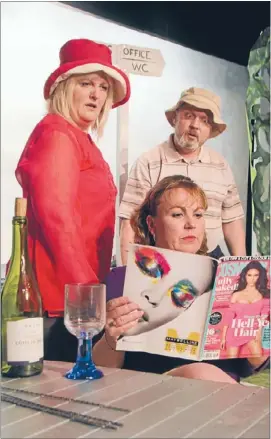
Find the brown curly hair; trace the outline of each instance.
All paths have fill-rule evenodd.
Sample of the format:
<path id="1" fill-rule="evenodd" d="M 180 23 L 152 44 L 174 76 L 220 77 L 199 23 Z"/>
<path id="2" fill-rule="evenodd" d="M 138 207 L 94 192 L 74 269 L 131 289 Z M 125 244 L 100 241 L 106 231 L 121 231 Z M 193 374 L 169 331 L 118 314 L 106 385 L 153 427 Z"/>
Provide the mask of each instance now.
<path id="1" fill-rule="evenodd" d="M 206 196 L 204 192 L 194 181 L 187 177 L 180 175 L 175 175 L 173 176 L 165 177 L 156 184 L 147 194 L 144 201 L 142 203 L 134 212 L 131 218 L 130 222 L 135 235 L 134 242 L 139 244 L 155 246 L 155 242 L 153 237 L 149 230 L 147 223 L 147 218 L 149 215 L 153 217 L 157 216 L 157 209 L 161 199 L 165 192 L 174 189 L 181 188 L 186 190 L 192 197 L 200 200 L 202 208 L 206 211 L 208 207 L 208 204 Z M 204 238 L 201 246 L 197 253 L 200 254 L 206 255 L 208 250 L 206 234 L 204 234 Z"/>

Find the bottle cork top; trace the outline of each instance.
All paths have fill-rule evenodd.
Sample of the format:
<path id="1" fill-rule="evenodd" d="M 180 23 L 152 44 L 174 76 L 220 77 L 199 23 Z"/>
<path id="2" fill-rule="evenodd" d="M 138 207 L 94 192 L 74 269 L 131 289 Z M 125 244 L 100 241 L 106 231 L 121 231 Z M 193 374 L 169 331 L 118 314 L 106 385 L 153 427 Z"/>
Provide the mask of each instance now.
<path id="1" fill-rule="evenodd" d="M 15 201 L 15 216 L 25 217 L 26 216 L 27 206 L 27 199 L 25 198 L 16 198 Z"/>

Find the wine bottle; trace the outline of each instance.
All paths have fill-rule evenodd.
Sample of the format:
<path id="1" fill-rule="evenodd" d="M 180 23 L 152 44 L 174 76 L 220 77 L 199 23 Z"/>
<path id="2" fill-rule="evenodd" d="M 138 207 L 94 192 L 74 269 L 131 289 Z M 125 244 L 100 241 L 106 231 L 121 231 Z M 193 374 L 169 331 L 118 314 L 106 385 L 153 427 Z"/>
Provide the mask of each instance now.
<path id="1" fill-rule="evenodd" d="M 27 377 L 41 373 L 43 368 L 43 358 L 44 354 L 43 341 L 43 323 L 42 302 L 38 287 L 28 255 L 27 228 L 27 220 L 26 216 L 27 200 L 24 198 L 16 198 L 15 203 L 15 215 L 12 220 L 13 232 L 12 253 L 8 272 L 3 287 L 1 299 L 2 328 L 1 341 L 2 347 L 1 370 L 2 376 L 15 377 Z"/>

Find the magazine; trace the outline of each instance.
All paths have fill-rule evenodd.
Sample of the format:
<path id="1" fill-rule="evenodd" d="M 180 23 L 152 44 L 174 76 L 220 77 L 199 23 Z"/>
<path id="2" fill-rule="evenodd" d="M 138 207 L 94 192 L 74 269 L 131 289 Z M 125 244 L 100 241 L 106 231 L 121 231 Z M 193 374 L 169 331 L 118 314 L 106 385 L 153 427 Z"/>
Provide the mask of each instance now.
<path id="1" fill-rule="evenodd" d="M 244 257 L 224 257 L 217 260 L 206 256 L 184 253 L 155 247 L 130 244 L 123 296 L 127 296 L 143 310 L 144 314 L 137 324 L 119 338 L 115 349 L 125 351 L 140 351 L 198 361 L 212 359 L 257 357 L 270 354 L 270 256 Z"/>

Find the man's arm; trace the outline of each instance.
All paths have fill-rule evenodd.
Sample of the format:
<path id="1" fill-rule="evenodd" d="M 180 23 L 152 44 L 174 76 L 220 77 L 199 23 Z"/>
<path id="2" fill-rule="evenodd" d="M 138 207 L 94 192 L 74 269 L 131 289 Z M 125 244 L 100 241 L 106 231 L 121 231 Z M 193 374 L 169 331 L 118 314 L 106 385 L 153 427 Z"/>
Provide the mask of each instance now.
<path id="1" fill-rule="evenodd" d="M 127 264 L 128 250 L 128 244 L 134 242 L 134 233 L 130 224 L 130 220 L 122 218 L 121 220 L 120 239 L 120 244 L 121 256 L 122 264 L 125 265 Z"/>
<path id="2" fill-rule="evenodd" d="M 222 226 L 225 241 L 229 250 L 230 254 L 233 256 L 246 256 L 246 241 L 245 236 L 244 223 L 243 219 L 238 219 L 231 222 L 223 223 Z"/>

